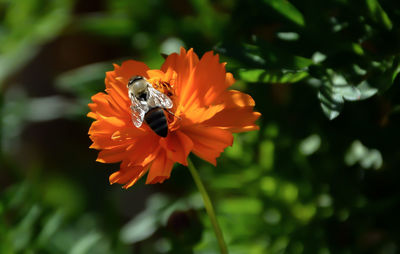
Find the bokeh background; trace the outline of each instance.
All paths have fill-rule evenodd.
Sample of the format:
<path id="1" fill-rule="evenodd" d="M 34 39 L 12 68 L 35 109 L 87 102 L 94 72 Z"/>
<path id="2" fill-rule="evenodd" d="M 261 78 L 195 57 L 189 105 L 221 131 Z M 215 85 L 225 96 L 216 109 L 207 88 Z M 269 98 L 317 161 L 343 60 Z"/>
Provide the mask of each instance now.
<path id="1" fill-rule="evenodd" d="M 218 253 L 218 246 L 202 202 L 187 168 L 176 165 L 169 180 L 157 185 L 145 185 L 143 179 L 126 191 L 117 185 L 109 185 L 108 177 L 119 166 L 96 163 L 97 151 L 89 149 L 90 142 L 87 133 L 91 120 L 86 117 L 91 96 L 104 89 L 105 71 L 112 70 L 112 64 L 131 59 L 145 62 L 152 68 L 159 68 L 163 61 L 162 55 L 177 51 L 179 47 L 192 48 L 200 55 L 209 50 L 217 52 L 238 81 L 233 88 L 249 93 L 256 100 L 256 110 L 262 113 L 259 131 L 236 135 L 234 145 L 226 150 L 219 159 L 216 168 L 192 156 L 214 203 L 230 253 L 258 254 L 301 253 L 367 253 L 394 254 L 400 252 L 400 137 L 400 93 L 399 89 L 400 53 L 400 2 L 396 0 L 298 0 L 294 1 L 276 0 L 231 1 L 227 0 L 149 0 L 0 0 L 0 253 L 66 253 L 73 254 L 96 253 Z"/>

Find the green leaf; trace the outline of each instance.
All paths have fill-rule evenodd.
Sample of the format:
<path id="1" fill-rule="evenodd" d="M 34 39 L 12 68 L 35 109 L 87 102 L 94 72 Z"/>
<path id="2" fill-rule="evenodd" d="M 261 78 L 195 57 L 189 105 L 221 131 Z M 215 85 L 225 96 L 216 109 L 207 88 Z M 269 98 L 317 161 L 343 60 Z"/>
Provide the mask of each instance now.
<path id="1" fill-rule="evenodd" d="M 12 232 L 12 236 L 15 250 L 22 250 L 26 249 L 27 246 L 28 248 L 29 243 L 34 235 L 33 234 L 34 226 L 37 221 L 44 210 L 38 205 L 33 205 L 26 215 L 22 220 Z"/>
<path id="2" fill-rule="evenodd" d="M 129 35 L 134 29 L 134 25 L 133 20 L 128 17 L 123 16 L 119 16 L 99 15 L 97 14 L 92 16 L 88 15 L 78 20 L 79 24 L 79 27 L 85 31 L 108 37 L 123 37 Z"/>
<path id="3" fill-rule="evenodd" d="M 275 144 L 270 140 L 264 140 L 260 145 L 260 154 L 263 156 L 260 156 L 259 161 L 260 166 L 262 166 L 262 168 L 268 171 L 272 170 L 274 165 L 274 156 Z"/>
<path id="4" fill-rule="evenodd" d="M 139 214 L 130 221 L 125 225 L 123 227 L 120 232 L 120 238 L 122 242 L 132 244 L 143 240 L 149 237 L 156 231 L 160 224 L 160 216 L 159 218 L 161 208 L 166 206 L 168 201 L 166 197 L 161 195 L 154 195 L 148 200 L 147 204 L 146 209 Z"/>
<path id="5" fill-rule="evenodd" d="M 273 83 L 295 83 L 300 81 L 307 77 L 308 77 L 308 72 L 304 71 L 296 71 L 274 70 L 269 71 L 262 69 L 251 69 L 247 70 L 242 68 L 238 73 L 241 80 L 248 82 L 252 82 Z"/>
<path id="6" fill-rule="evenodd" d="M 45 222 L 41 231 L 37 239 L 39 247 L 40 246 L 45 246 L 48 241 L 49 241 L 53 234 L 55 234 L 57 230 L 59 230 L 62 223 L 64 219 L 64 213 L 60 210 L 50 215 Z"/>
<path id="7" fill-rule="evenodd" d="M 388 71 L 391 75 L 391 82 L 393 83 L 398 75 L 399 75 L 400 71 L 400 57 L 398 56 L 397 56 L 393 59 L 392 66 Z"/>
<path id="8" fill-rule="evenodd" d="M 100 233 L 94 231 L 89 233 L 80 239 L 74 244 L 69 253 L 72 254 L 84 254 L 91 253 L 91 248 L 98 244 L 102 237 Z"/>
<path id="9" fill-rule="evenodd" d="M 28 61 L 34 57 L 38 52 L 39 46 L 55 37 L 67 25 L 70 20 L 70 15 L 72 7 L 72 1 L 66 0 L 45 0 L 40 2 L 33 0 L 20 0 L 18 1 L 10 1 L 9 5 L 5 8 L 4 19 L 0 27 L 1 31 L 0 44 L 0 87 L 7 77 L 11 75 Z"/>
<path id="10" fill-rule="evenodd" d="M 331 120 L 337 117 L 340 113 L 343 107 L 345 101 L 357 101 L 369 98 L 370 97 L 377 93 L 378 89 L 370 87 L 367 81 L 363 81 L 356 85 L 349 84 L 347 80 L 341 75 L 336 73 L 332 70 L 328 69 L 326 76 L 322 82 L 318 95 L 323 111 L 327 117 Z"/>
<path id="11" fill-rule="evenodd" d="M 343 108 L 344 100 L 342 96 L 334 93 L 332 92 L 331 85 L 329 82 L 324 82 L 318 94 L 318 97 L 320 101 L 323 111 L 330 121 L 331 120 L 332 120 L 338 116 Z"/>
<path id="12" fill-rule="evenodd" d="M 237 197 L 239 198 L 232 198 L 223 200 L 222 199 L 218 205 L 218 209 L 221 213 L 230 214 L 259 214 L 262 210 L 262 204 L 260 200 L 254 198 L 246 197 L 241 198 Z"/>
<path id="13" fill-rule="evenodd" d="M 319 135 L 317 134 L 313 134 L 301 141 L 301 142 L 299 145 L 299 149 L 302 154 L 307 156 L 311 155 L 316 152 L 320 148 L 321 144 L 321 139 Z"/>
<path id="14" fill-rule="evenodd" d="M 370 149 L 362 144 L 360 140 L 355 140 L 351 145 L 344 157 L 345 162 L 348 166 L 352 166 L 358 163 L 360 164 L 362 168 L 367 169 L 371 169 L 371 168 L 376 170 L 382 167 L 383 161 L 382 156 L 379 150 L 375 149 Z"/>
<path id="15" fill-rule="evenodd" d="M 400 56 L 393 56 L 379 62 L 375 62 L 372 70 L 368 73 L 370 78 L 368 80 L 368 84 L 378 89 L 380 93 L 381 93 L 392 87 L 396 80 L 400 72 Z"/>
<path id="16" fill-rule="evenodd" d="M 90 98 L 94 94 L 99 91 L 104 90 L 104 84 L 105 72 L 110 70 L 113 68 L 111 62 L 100 62 L 92 64 L 86 65 L 63 73 L 57 77 L 55 82 L 57 87 L 62 90 L 69 92 L 86 99 Z"/>
<path id="17" fill-rule="evenodd" d="M 379 23 L 385 27 L 386 29 L 391 30 L 393 26 L 391 20 L 381 6 L 378 0 L 366 0 L 367 6 L 369 10 L 371 18 L 376 22 Z"/>
<path id="18" fill-rule="evenodd" d="M 348 101 L 355 101 L 360 100 L 361 96 L 361 93 L 358 88 L 351 85 L 345 84 L 343 85 L 336 85 L 332 87 L 333 92 L 342 96 L 343 96 L 344 99 Z"/>
<path id="19" fill-rule="evenodd" d="M 360 92 L 360 100 L 368 99 L 369 98 L 376 94 L 378 91 L 379 90 L 375 88 L 370 86 L 370 84 L 366 81 L 362 81 L 357 87 Z"/>
<path id="20" fill-rule="evenodd" d="M 304 26 L 305 22 L 302 13 L 288 1 L 286 0 L 265 0 L 263 1 L 267 4 L 282 15 L 287 18 L 291 21 L 300 26 Z"/>

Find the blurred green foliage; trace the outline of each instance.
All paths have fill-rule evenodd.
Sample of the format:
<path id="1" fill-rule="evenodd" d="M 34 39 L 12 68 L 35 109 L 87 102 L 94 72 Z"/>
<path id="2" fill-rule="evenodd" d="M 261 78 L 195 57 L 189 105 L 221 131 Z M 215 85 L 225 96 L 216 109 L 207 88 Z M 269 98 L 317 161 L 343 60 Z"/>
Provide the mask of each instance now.
<path id="1" fill-rule="evenodd" d="M 218 246 L 200 197 L 186 167 L 176 165 L 169 180 L 161 185 L 145 185 L 142 180 L 126 191 L 117 186 L 109 186 L 107 179 L 111 169 L 117 169 L 118 165 L 95 164 L 96 152 L 88 149 L 90 142 L 87 136 L 90 120 L 85 118 L 91 96 L 104 89 L 104 73 L 127 58 L 145 62 L 152 68 L 159 68 L 163 61 L 162 55 L 177 51 L 180 46 L 193 49 L 200 55 L 211 49 L 217 51 L 237 80 L 234 88 L 246 91 L 255 98 L 257 111 L 262 113 L 259 131 L 236 135 L 234 145 L 226 149 L 215 168 L 197 158 L 193 158 L 211 195 L 230 253 L 321 253 L 398 253 L 400 238 L 400 188 L 397 181 L 400 177 L 399 142 L 400 2 L 393 0 L 333 0 L 323 1 L 301 0 L 294 1 L 282 0 L 229 1 L 225 0 L 154 1 L 110 0 L 99 1 L 45 0 L 0 0 L 0 191 L 0 253 L 208 253 L 218 253 Z"/>

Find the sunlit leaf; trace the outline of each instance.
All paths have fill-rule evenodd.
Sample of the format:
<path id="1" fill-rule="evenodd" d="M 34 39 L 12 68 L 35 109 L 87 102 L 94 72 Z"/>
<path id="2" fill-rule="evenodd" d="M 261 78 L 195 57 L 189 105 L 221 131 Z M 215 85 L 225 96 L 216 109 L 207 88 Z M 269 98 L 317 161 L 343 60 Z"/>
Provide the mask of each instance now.
<path id="1" fill-rule="evenodd" d="M 307 222 L 315 215 L 316 211 L 316 207 L 312 204 L 304 204 L 298 203 L 292 208 L 292 212 L 295 217 L 301 221 L 305 223 Z"/>
<path id="2" fill-rule="evenodd" d="M 370 86 L 368 82 L 366 81 L 362 81 L 357 87 L 360 92 L 360 100 L 368 99 L 369 98 L 375 95 L 378 91 L 378 89 Z"/>
<path id="3" fill-rule="evenodd" d="M 306 155 L 310 155 L 316 152 L 320 147 L 321 143 L 321 139 L 319 135 L 317 134 L 313 134 L 301 141 L 301 142 L 299 145 L 299 149 L 302 154 Z"/>
<path id="4" fill-rule="evenodd" d="M 272 209 L 267 209 L 263 217 L 266 222 L 270 224 L 278 224 L 280 221 L 282 216 L 279 210 L 278 210 L 274 208 L 270 208 Z"/>
<path id="5" fill-rule="evenodd" d="M 324 85 L 321 89 L 318 94 L 318 97 L 321 103 L 321 106 L 326 116 L 331 120 L 332 120 L 338 116 L 343 108 L 344 100 L 342 96 L 337 94 L 334 94 L 330 86 L 331 84 L 327 82 L 326 81 L 325 86 Z"/>
<path id="6" fill-rule="evenodd" d="M 221 213 L 230 214 L 259 214 L 261 211 L 262 207 L 262 203 L 258 199 L 250 198 L 232 198 L 224 200 L 223 200 L 218 204 L 218 208 Z"/>
<path id="7" fill-rule="evenodd" d="M 264 140 L 260 145 L 260 164 L 263 168 L 264 169 L 268 171 L 273 169 L 274 164 L 274 154 L 275 146 L 273 142 L 269 140 Z"/>
<path id="8" fill-rule="evenodd" d="M 298 194 L 298 188 L 294 184 L 286 182 L 281 182 L 280 184 L 279 182 L 278 189 L 279 197 L 284 201 L 288 203 L 292 203 L 297 200 Z"/>
<path id="9" fill-rule="evenodd" d="M 47 8 L 37 8 L 38 2 L 33 0 L 22 0 L 18 1 L 11 1 L 5 9 L 5 16 L 4 27 L 6 32 L 2 34 L 0 46 L 0 87 L 5 79 L 37 54 L 39 46 L 43 43 L 50 40 L 60 33 L 70 20 L 70 14 L 72 7 L 72 1 L 66 0 L 43 1 L 41 5 Z"/>
<path id="10" fill-rule="evenodd" d="M 292 71 L 294 72 L 281 70 L 275 71 L 270 71 L 258 69 L 243 70 L 239 70 L 239 78 L 247 82 L 251 82 L 274 83 L 294 83 L 300 81 L 308 76 L 308 73 L 305 71 Z"/>
<path id="11" fill-rule="evenodd" d="M 83 17 L 78 21 L 82 30 L 104 36 L 113 37 L 121 37 L 129 35 L 130 31 L 134 31 L 134 25 L 133 20 L 127 17 L 121 16 L 97 15 L 99 14 L 90 16 L 88 15 Z"/>
<path id="12" fill-rule="evenodd" d="M 392 23 L 390 19 L 386 13 L 381 6 L 378 0 L 366 0 L 367 5 L 371 16 L 374 21 L 379 23 L 385 27 L 387 29 L 392 29 Z"/>
<path id="13" fill-rule="evenodd" d="M 274 196 L 276 192 L 278 183 L 276 179 L 272 177 L 262 177 L 260 181 L 260 187 L 263 192 L 267 195 L 270 196 Z"/>
<path id="14" fill-rule="evenodd" d="M 45 246 L 48 242 L 53 234 L 58 230 L 59 230 L 61 226 L 64 219 L 64 213 L 60 210 L 56 212 L 49 217 L 44 224 L 42 229 L 37 238 L 38 245 L 43 246 Z"/>
<path id="15" fill-rule="evenodd" d="M 298 25 L 303 26 L 305 25 L 305 22 L 303 16 L 299 10 L 288 1 L 286 0 L 264 0 L 264 2 L 270 6 L 278 12 L 283 16 L 287 18 L 291 21 Z"/>
<path id="16" fill-rule="evenodd" d="M 346 154 L 344 159 L 347 165 L 352 166 L 358 163 L 364 168 L 367 169 L 371 168 L 375 169 L 379 169 L 382 165 L 383 161 L 382 156 L 379 150 L 375 149 L 370 149 L 363 145 L 359 140 L 355 140 L 351 145 Z"/>
<path id="17" fill-rule="evenodd" d="M 133 243 L 144 240 L 153 234 L 156 230 L 160 224 L 160 209 L 167 204 L 167 198 L 161 195 L 154 195 L 148 202 L 146 209 L 130 221 L 121 229 L 120 236 L 121 240 L 126 243 Z"/>
<path id="18" fill-rule="evenodd" d="M 366 99 L 377 93 L 377 89 L 370 87 L 367 81 L 364 80 L 355 86 L 349 83 L 343 76 L 333 72 L 332 70 L 328 70 L 327 77 L 323 80 L 322 85 L 318 94 L 318 97 L 321 103 L 321 106 L 326 116 L 331 120 L 337 117 L 340 113 L 344 105 L 344 101 L 357 101 L 361 100 Z"/>
<path id="19" fill-rule="evenodd" d="M 73 254 L 82 254 L 91 253 L 90 249 L 101 241 L 101 235 L 97 232 L 91 232 L 80 239 L 73 245 L 70 252 L 68 253 Z"/>
<path id="20" fill-rule="evenodd" d="M 101 86 L 104 82 L 105 72 L 112 69 L 112 63 L 108 62 L 99 62 L 97 63 L 91 64 L 68 71 L 58 76 L 56 80 L 56 86 L 64 91 L 67 91 L 82 97 L 90 98 L 90 96 L 96 92 L 99 92 Z"/>
<path id="21" fill-rule="evenodd" d="M 23 250 L 27 248 L 29 243 L 34 235 L 33 234 L 34 224 L 38 222 L 37 221 L 42 212 L 42 209 L 37 205 L 33 205 L 26 215 L 18 225 L 13 229 L 12 233 L 12 237 L 14 245 L 14 249 L 18 251 L 19 251 Z"/>
<path id="22" fill-rule="evenodd" d="M 331 90 L 333 94 L 341 95 L 345 100 L 352 101 L 359 100 L 361 95 L 360 91 L 355 87 L 349 84 L 348 83 L 345 78 L 342 75 L 334 74 L 330 77 L 332 83 Z"/>

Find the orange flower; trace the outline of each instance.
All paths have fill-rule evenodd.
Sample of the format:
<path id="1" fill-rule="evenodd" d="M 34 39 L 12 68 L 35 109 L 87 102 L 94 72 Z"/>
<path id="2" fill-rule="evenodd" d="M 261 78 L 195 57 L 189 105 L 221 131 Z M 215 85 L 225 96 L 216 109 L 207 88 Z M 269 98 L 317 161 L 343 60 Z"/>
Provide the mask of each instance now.
<path id="1" fill-rule="evenodd" d="M 123 62 L 121 66 L 114 65 L 114 71 L 107 71 L 105 81 L 106 93 L 98 93 L 92 97 L 93 103 L 88 104 L 91 110 L 87 115 L 95 120 L 90 127 L 89 134 L 93 143 L 90 148 L 101 150 L 96 161 L 104 163 L 112 163 L 121 162 L 119 171 L 112 174 L 109 179 L 111 184 L 116 183 L 125 184 L 123 188 L 129 188 L 148 171 L 147 183 L 160 183 L 169 178 L 174 162 L 187 165 L 187 158 L 190 152 L 211 163 L 216 166 L 216 159 L 226 147 L 232 145 L 233 139 L 232 132 L 241 132 L 259 129 L 254 122 L 261 114 L 253 111 L 254 101 L 249 95 L 233 90 L 227 90 L 235 81 L 231 73 L 225 72 L 225 63 L 219 63 L 219 55 L 214 55 L 212 51 L 206 53 L 200 60 L 191 48 L 187 53 L 182 47 L 179 55 L 175 53 L 168 56 L 160 70 L 150 70 L 144 63 L 131 60 Z M 168 96 L 173 101 L 173 108 L 164 111 L 168 124 L 168 135 L 164 138 L 158 135 L 144 122 L 139 129 L 133 125 L 132 117 L 131 101 L 129 97 L 127 84 L 132 77 L 138 75 L 143 76 L 154 88 Z"/>

